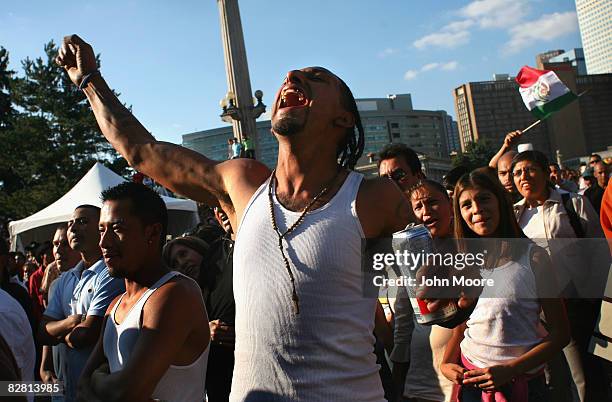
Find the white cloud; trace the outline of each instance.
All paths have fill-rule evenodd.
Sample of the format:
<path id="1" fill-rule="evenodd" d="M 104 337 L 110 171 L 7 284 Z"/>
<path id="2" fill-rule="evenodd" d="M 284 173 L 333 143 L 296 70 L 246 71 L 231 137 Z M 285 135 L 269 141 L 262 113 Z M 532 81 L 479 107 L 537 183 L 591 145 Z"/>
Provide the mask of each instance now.
<path id="1" fill-rule="evenodd" d="M 412 69 L 407 71 L 404 75 L 404 80 L 411 80 L 416 78 L 419 74 L 430 71 L 437 70 L 448 71 L 452 71 L 456 69 L 458 65 L 458 61 L 450 61 L 445 63 L 435 62 L 429 63 L 424 65 L 419 69 Z"/>
<path id="2" fill-rule="evenodd" d="M 468 43 L 470 38 L 470 33 L 467 31 L 459 31 L 457 32 L 440 32 L 427 35 L 413 42 L 414 46 L 419 49 L 423 49 L 432 46 L 452 48 Z"/>
<path id="3" fill-rule="evenodd" d="M 467 19 L 467 20 L 456 21 L 446 25 L 442 30 L 452 32 L 463 31 L 473 26 L 475 22 L 471 19 Z"/>
<path id="4" fill-rule="evenodd" d="M 542 15 L 539 19 L 525 22 L 513 27 L 509 30 L 510 38 L 505 47 L 505 52 L 511 54 L 531 45 L 536 42 L 549 41 L 576 31 L 578 30 L 578 24 L 576 12 L 565 12 L 563 13 L 557 13 Z"/>
<path id="5" fill-rule="evenodd" d="M 476 20 L 481 28 L 502 28 L 509 27 L 519 22 L 528 12 L 528 0 L 476 0 L 459 10 L 459 15 L 467 18 Z"/>
<path id="6" fill-rule="evenodd" d="M 440 64 L 436 62 L 432 63 L 431 63 L 424 65 L 421 69 L 421 71 L 425 72 L 426 71 L 432 70 L 438 68 L 438 67 Z"/>
<path id="7" fill-rule="evenodd" d="M 380 52 L 379 51 L 378 57 L 380 58 L 384 58 L 390 56 L 399 52 L 399 49 L 393 48 L 387 48 Z"/>
<path id="8" fill-rule="evenodd" d="M 410 80 L 414 79 L 418 75 L 418 71 L 414 70 L 408 70 L 404 75 L 404 79 L 406 80 Z"/>
<path id="9" fill-rule="evenodd" d="M 452 61 L 445 63 L 440 66 L 440 69 L 446 71 L 452 71 L 456 69 L 458 65 L 458 62 L 456 61 Z"/>

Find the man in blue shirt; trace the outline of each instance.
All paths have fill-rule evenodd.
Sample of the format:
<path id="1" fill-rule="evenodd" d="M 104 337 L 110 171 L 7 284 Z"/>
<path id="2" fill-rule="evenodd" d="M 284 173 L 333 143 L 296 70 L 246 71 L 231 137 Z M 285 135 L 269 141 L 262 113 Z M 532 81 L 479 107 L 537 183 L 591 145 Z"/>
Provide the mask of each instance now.
<path id="1" fill-rule="evenodd" d="M 235 138 L 233 139 L 232 148 L 232 159 L 239 158 L 241 157 L 242 151 L 242 144 L 237 140 L 239 139 Z"/>
<path id="2" fill-rule="evenodd" d="M 71 219 L 68 223 L 68 238 L 70 247 L 81 254 L 81 261 L 73 268 L 59 277 L 53 287 L 48 306 L 44 314 L 39 331 L 40 340 L 45 344 L 53 345 L 64 343 L 67 347 L 66 353 L 65 394 L 65 401 L 75 401 L 78 379 L 100 333 L 104 315 L 108 306 L 115 296 L 125 291 L 124 282 L 109 275 L 108 269 L 101 258 L 98 227 L 100 208 L 89 205 L 83 205 L 76 208 Z"/>

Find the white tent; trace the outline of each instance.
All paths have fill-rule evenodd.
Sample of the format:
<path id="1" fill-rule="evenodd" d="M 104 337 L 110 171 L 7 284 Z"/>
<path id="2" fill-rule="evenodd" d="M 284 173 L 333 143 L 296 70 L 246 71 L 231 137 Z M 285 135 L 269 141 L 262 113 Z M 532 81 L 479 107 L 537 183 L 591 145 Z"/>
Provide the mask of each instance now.
<path id="1" fill-rule="evenodd" d="M 43 242 L 51 239 L 58 223 L 69 221 L 75 208 L 80 205 L 86 204 L 102 206 L 100 195 L 103 190 L 121 183 L 126 180 L 101 164 L 97 162 L 77 184 L 59 199 L 47 207 L 24 219 L 9 223 L 9 231 L 11 239 L 11 246 L 13 250 L 19 249 L 33 241 Z M 194 201 L 163 196 L 162 197 L 168 209 L 169 217 L 168 234 L 178 235 L 195 227 L 199 221 L 197 210 L 197 205 Z"/>

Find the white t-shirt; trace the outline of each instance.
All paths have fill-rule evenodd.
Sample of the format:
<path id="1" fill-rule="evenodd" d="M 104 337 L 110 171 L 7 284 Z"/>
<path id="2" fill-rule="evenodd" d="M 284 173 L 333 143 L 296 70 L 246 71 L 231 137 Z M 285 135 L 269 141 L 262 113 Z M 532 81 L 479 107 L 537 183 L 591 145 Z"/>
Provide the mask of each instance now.
<path id="1" fill-rule="evenodd" d="M 460 345 L 462 353 L 471 363 L 478 367 L 484 368 L 510 361 L 523 355 L 540 343 L 548 335 L 540 320 L 541 307 L 538 299 L 535 276 L 532 270 L 530 261 L 532 248 L 530 247 L 518 261 L 511 261 L 492 269 L 481 269 L 481 276 L 485 279 L 492 279 L 496 286 L 485 286 L 478 300 L 474 310 L 466 323 L 467 327 L 464 333 L 464 338 Z M 541 367 L 536 367 L 528 372 L 532 373 L 537 372 Z"/>
<path id="2" fill-rule="evenodd" d="M 527 237 L 535 242 L 539 246 L 547 250 L 548 250 L 548 242 L 543 218 L 544 216 L 543 205 L 539 205 L 535 207 L 526 206 L 519 220 L 519 225 Z"/>
<path id="3" fill-rule="evenodd" d="M 25 312 L 18 302 L 4 290 L 0 289 L 0 333 L 11 349 L 16 362 L 21 372 L 21 381 L 33 381 L 34 377 L 35 361 L 36 357 L 35 352 L 35 348 L 32 331 L 29 321 Z M 33 396 L 28 396 L 28 401 L 33 401 Z"/>

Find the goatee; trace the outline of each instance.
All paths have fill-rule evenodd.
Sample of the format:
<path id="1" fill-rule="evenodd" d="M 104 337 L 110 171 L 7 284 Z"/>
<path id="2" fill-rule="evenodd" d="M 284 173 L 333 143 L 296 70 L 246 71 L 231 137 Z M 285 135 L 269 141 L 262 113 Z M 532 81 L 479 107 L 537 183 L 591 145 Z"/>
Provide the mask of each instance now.
<path id="1" fill-rule="evenodd" d="M 303 130 L 304 126 L 303 122 L 298 121 L 297 119 L 290 117 L 284 117 L 274 122 L 272 126 L 272 130 L 276 133 L 283 136 L 291 136 Z"/>

